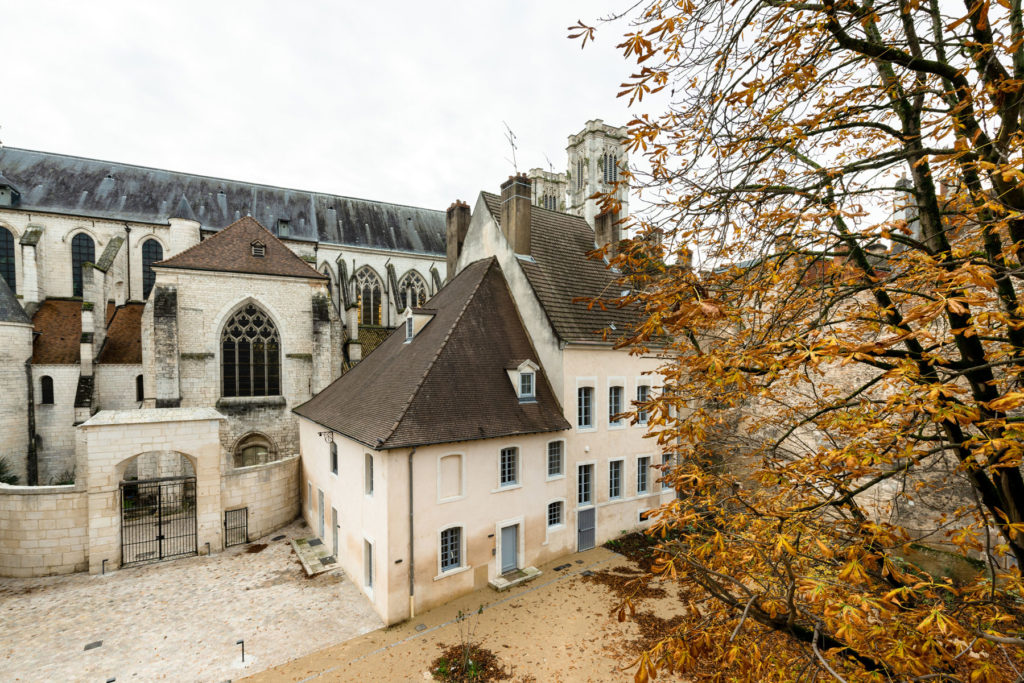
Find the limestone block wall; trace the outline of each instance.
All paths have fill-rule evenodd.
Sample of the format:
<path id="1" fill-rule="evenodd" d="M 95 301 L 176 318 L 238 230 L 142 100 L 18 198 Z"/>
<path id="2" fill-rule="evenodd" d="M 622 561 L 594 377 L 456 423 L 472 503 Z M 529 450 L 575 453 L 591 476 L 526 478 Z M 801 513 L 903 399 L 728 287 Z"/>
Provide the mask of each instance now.
<path id="1" fill-rule="evenodd" d="M 95 366 L 96 385 L 96 391 L 99 410 L 119 410 L 140 408 L 141 404 L 136 399 L 136 376 L 143 374 L 142 364 L 107 364 Z"/>
<path id="2" fill-rule="evenodd" d="M 0 485 L 0 576 L 29 577 L 71 573 L 88 569 L 88 503 L 84 487 L 79 485 L 34 487 Z"/>
<path id="3" fill-rule="evenodd" d="M 251 541 L 269 533 L 291 522 L 299 513 L 299 471 L 300 459 L 297 455 L 279 461 L 247 468 L 241 468 L 226 472 L 222 479 L 221 501 L 224 511 L 248 507 L 248 536 Z"/>
<path id="4" fill-rule="evenodd" d="M 73 426 L 75 421 L 74 403 L 80 370 L 78 365 L 34 365 L 32 369 L 34 385 L 35 412 L 38 440 L 39 484 L 46 484 L 66 471 L 74 468 L 75 458 L 75 438 Z M 44 375 L 53 378 L 54 404 L 42 404 L 41 379 Z"/>
<path id="5" fill-rule="evenodd" d="M 27 484 L 27 455 L 29 443 L 28 421 L 29 379 L 24 362 L 32 355 L 32 327 L 26 324 L 0 323 L 0 409 L 0 425 L 4 426 L 0 432 L 0 455 L 18 478 L 18 483 Z"/>

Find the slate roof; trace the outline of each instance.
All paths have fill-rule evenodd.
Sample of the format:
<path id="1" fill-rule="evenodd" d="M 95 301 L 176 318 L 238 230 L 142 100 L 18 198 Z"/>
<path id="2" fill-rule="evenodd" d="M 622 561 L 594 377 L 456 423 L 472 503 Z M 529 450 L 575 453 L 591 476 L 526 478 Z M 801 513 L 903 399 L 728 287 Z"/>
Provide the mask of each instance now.
<path id="1" fill-rule="evenodd" d="M 587 258 L 587 253 L 595 249 L 594 231 L 583 218 L 534 206 L 531 210 L 531 260 L 521 258 L 519 262 L 558 336 L 565 341 L 613 341 L 623 337 L 625 332 L 637 323 L 637 314 L 633 310 L 608 306 L 603 310 L 598 304 L 588 308 L 588 303 L 573 303 L 574 299 L 599 297 L 616 298 L 622 288 L 615 282 L 617 275 L 608 269 L 603 261 Z M 485 204 L 500 228 L 500 196 L 484 192 Z"/>
<path id="2" fill-rule="evenodd" d="M 3 277 L 0 277 L 0 322 L 13 323 L 30 324 L 31 322 L 21 305 Z"/>
<path id="3" fill-rule="evenodd" d="M 445 254 L 445 212 L 329 194 L 304 191 L 99 160 L 7 147 L 0 148 L 0 177 L 17 187 L 21 196 L 19 207 L 26 210 L 165 225 L 172 216 L 198 220 L 206 230 L 219 230 L 249 214 L 277 235 L 281 218 L 287 220 L 287 236 L 291 239 L 438 255 Z"/>
<path id="4" fill-rule="evenodd" d="M 36 365 L 47 364 L 74 364 L 79 363 L 81 334 L 81 312 L 82 302 L 78 300 L 47 299 L 40 304 L 33 317 L 34 331 L 32 363 Z"/>
<path id="5" fill-rule="evenodd" d="M 510 359 L 529 358 L 539 364 L 538 358 L 520 321 L 497 259 L 489 258 L 470 264 L 430 300 L 435 316 L 421 328 L 411 343 L 405 344 L 404 327 L 392 334 L 369 356 L 305 404 L 294 409 L 296 413 L 375 449 L 388 449 L 570 429 L 544 373 L 538 372 L 535 403 L 520 403 L 505 368 Z"/>
<path id="6" fill-rule="evenodd" d="M 107 324 L 107 332 L 103 347 L 97 361 L 102 364 L 141 364 L 142 360 L 141 347 L 141 321 L 145 304 L 140 302 L 133 302 L 117 307 Z"/>
<path id="7" fill-rule="evenodd" d="M 244 217 L 226 228 L 171 258 L 152 264 L 158 267 L 269 275 L 315 279 L 329 279 L 299 257 L 252 217 Z M 264 257 L 254 257 L 252 245 L 256 240 L 265 246 Z"/>
<path id="8" fill-rule="evenodd" d="M 361 355 L 364 358 L 375 349 L 393 332 L 395 328 L 391 328 L 379 326 L 368 326 L 360 325 L 358 328 L 358 340 L 361 346 Z"/>

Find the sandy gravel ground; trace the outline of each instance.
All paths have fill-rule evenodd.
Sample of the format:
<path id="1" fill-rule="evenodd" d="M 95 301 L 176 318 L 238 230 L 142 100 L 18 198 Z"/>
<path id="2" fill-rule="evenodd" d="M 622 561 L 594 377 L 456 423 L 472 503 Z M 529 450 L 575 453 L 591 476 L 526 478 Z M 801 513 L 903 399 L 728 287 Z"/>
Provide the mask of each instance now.
<path id="1" fill-rule="evenodd" d="M 581 575 L 586 570 L 598 572 L 634 566 L 624 558 L 600 547 L 539 568 L 544 572 L 536 581 L 500 594 L 487 588 L 419 616 L 413 621 L 371 633 L 262 672 L 246 680 L 254 682 L 299 681 L 429 681 L 429 664 L 439 655 L 441 645 L 459 642 L 458 625 L 453 621 L 459 610 L 473 611 L 485 604 L 484 612 L 475 618 L 477 639 L 497 654 L 503 666 L 512 674 L 510 681 L 549 683 L 628 681 L 633 679 L 631 644 L 641 636 L 640 626 L 632 621 L 620 622 L 609 611 L 616 600 L 611 591 L 602 584 Z M 641 611 L 669 618 L 681 609 L 670 586 L 665 597 L 644 602 Z M 556 572 L 553 567 L 571 562 L 571 568 Z M 674 680 L 660 675 L 657 680 Z"/>
<path id="2" fill-rule="evenodd" d="M 309 535 L 309 529 L 300 521 L 259 540 L 268 546 L 258 553 L 246 552 L 247 546 L 236 546 L 225 552 L 115 571 L 103 576 L 82 574 L 36 579 L 0 579 L 0 681 L 104 681 L 116 677 L 117 681 L 226 681 L 376 629 L 383 625 L 362 593 L 339 569 L 307 579 L 287 539 Z M 247 657 L 243 666 L 236 641 L 244 637 Z M 101 645 L 86 650 L 85 646 L 102 641 Z M 270 540 L 283 533 L 284 540 Z"/>

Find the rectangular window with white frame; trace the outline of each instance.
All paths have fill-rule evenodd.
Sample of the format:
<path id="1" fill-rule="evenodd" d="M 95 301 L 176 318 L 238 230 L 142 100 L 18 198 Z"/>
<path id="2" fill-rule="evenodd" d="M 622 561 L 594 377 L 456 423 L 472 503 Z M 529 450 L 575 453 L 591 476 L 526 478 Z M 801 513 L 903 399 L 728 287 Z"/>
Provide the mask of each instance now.
<path id="1" fill-rule="evenodd" d="M 565 442 L 561 440 L 556 441 L 552 441 L 547 444 L 547 476 L 549 479 L 562 476 L 564 473 L 564 450 Z"/>
<path id="2" fill-rule="evenodd" d="M 650 388 L 646 385 L 637 385 L 636 399 L 638 414 L 638 424 L 645 425 L 649 422 L 649 410 L 642 405 L 650 400 Z"/>
<path id="3" fill-rule="evenodd" d="M 372 496 L 374 492 L 374 456 L 366 452 L 365 456 L 364 471 L 365 482 L 364 480 L 364 493 L 368 496 Z"/>
<path id="4" fill-rule="evenodd" d="M 499 485 L 502 487 L 512 486 L 518 484 L 518 467 L 519 463 L 518 452 L 518 448 L 511 447 L 501 449 L 499 467 L 500 471 L 499 480 Z"/>
<path id="5" fill-rule="evenodd" d="M 578 420 L 577 424 L 579 429 L 589 429 L 594 427 L 593 416 L 593 388 L 588 386 L 578 388 Z"/>
<path id="6" fill-rule="evenodd" d="M 547 526 L 550 527 L 561 526 L 564 522 L 564 503 L 561 501 L 555 501 L 548 504 L 547 515 Z"/>
<path id="7" fill-rule="evenodd" d="M 623 464 L 622 460 L 609 461 L 609 499 L 617 499 L 622 497 L 622 486 Z"/>
<path id="8" fill-rule="evenodd" d="M 373 552 L 374 548 L 373 543 L 368 540 L 364 539 L 364 584 L 367 589 L 372 590 L 374 583 L 374 559 Z"/>
<path id="9" fill-rule="evenodd" d="M 535 373 L 524 371 L 520 373 L 520 401 L 529 401 L 535 399 Z"/>
<path id="10" fill-rule="evenodd" d="M 623 421 L 621 417 L 617 417 L 623 410 L 623 394 L 624 390 L 622 386 L 609 386 L 609 392 L 608 413 L 609 427 L 613 428 L 623 426 Z"/>
<path id="11" fill-rule="evenodd" d="M 637 459 L 637 478 L 636 489 L 638 495 L 646 494 L 650 492 L 650 456 L 644 456 Z"/>
<path id="12" fill-rule="evenodd" d="M 337 444 L 331 441 L 330 448 L 330 459 L 331 473 L 337 476 L 338 472 L 338 453 Z"/>
<path id="13" fill-rule="evenodd" d="M 312 514 L 314 507 L 313 489 L 311 481 L 307 481 L 307 495 L 308 511 Z"/>
<path id="14" fill-rule="evenodd" d="M 442 573 L 463 567 L 462 566 L 462 527 L 452 527 L 447 529 L 442 530 L 440 537 L 440 569 Z"/>
<path id="15" fill-rule="evenodd" d="M 578 498 L 577 496 L 578 505 L 590 505 L 594 503 L 593 492 L 593 475 L 594 465 L 590 464 L 578 466 L 578 484 L 577 488 Z"/>
<path id="16" fill-rule="evenodd" d="M 662 480 L 661 487 L 662 491 L 667 491 L 672 488 L 668 482 L 664 480 L 669 474 L 673 460 L 669 454 L 663 454 L 662 459 L 662 464 L 664 466 L 662 473 Z"/>

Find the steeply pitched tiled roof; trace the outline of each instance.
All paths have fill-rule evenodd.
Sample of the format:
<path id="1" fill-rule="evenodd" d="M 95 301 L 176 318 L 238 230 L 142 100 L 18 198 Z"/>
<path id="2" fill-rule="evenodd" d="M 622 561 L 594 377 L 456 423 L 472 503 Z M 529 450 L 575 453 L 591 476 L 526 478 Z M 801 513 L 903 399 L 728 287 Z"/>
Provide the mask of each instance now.
<path id="1" fill-rule="evenodd" d="M 28 324 L 31 322 L 24 310 L 4 278 L 0 277 L 0 322 Z"/>
<path id="2" fill-rule="evenodd" d="M 361 346 L 361 352 L 363 359 L 381 344 L 395 329 L 379 326 L 368 326 L 360 325 L 358 328 L 358 340 Z"/>
<path id="3" fill-rule="evenodd" d="M 293 239 L 438 255 L 445 254 L 445 213 L 441 211 L 197 175 L 114 162 L 2 146 L 0 150 L 0 170 L 21 192 L 20 207 L 26 210 L 127 221 L 166 224 L 171 216 L 198 220 L 206 230 L 219 230 L 249 214 L 276 234 Z M 282 220 L 287 221 L 287 235 L 281 232 Z"/>
<path id="4" fill-rule="evenodd" d="M 194 246 L 168 259 L 154 264 L 159 267 L 269 275 L 317 279 L 328 279 L 299 257 L 253 218 L 245 217 Z M 253 256 L 252 242 L 260 242 L 265 248 L 263 257 Z"/>
<path id="5" fill-rule="evenodd" d="M 624 332 L 636 324 L 637 315 L 629 309 L 608 306 L 603 310 L 598 304 L 588 308 L 588 303 L 574 303 L 574 299 L 600 297 L 615 298 L 621 289 L 616 283 L 616 274 L 608 269 L 602 260 L 587 259 L 587 253 L 595 249 L 594 232 L 584 218 L 532 206 L 531 211 L 531 254 L 533 261 L 521 258 L 519 262 L 558 336 L 566 341 L 613 341 L 624 336 Z M 483 194 L 488 210 L 500 227 L 500 196 L 484 192 Z"/>
<path id="6" fill-rule="evenodd" d="M 520 403 L 505 368 L 510 360 L 528 358 L 540 364 L 519 318 L 500 267 L 493 257 L 469 265 L 431 299 L 431 309 L 437 309 L 432 319 L 421 328 L 411 343 L 406 344 L 403 327 L 388 337 L 373 353 L 308 402 L 295 409 L 296 413 L 371 447 L 389 449 L 569 429 L 546 377 L 538 372 L 535 403 Z"/>
<path id="7" fill-rule="evenodd" d="M 79 363 L 81 335 L 81 301 L 73 300 L 47 299 L 40 304 L 33 317 L 33 323 L 36 334 L 33 341 L 33 354 L 32 361 L 34 365 L 55 364 L 74 364 Z"/>
<path id="8" fill-rule="evenodd" d="M 97 361 L 102 364 L 141 364 L 142 360 L 141 347 L 141 320 L 145 304 L 138 302 L 134 302 L 117 307 L 108 323 L 106 339 Z"/>

